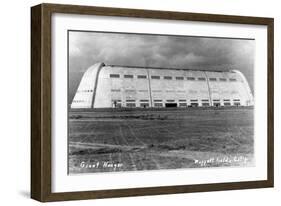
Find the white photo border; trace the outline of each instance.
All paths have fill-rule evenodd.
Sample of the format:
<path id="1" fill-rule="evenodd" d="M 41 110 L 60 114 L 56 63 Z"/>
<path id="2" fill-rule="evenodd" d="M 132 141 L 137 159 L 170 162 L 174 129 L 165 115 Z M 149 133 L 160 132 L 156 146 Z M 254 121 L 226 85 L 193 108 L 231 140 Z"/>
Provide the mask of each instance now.
<path id="1" fill-rule="evenodd" d="M 51 144 L 52 152 L 51 156 L 52 176 L 52 192 L 66 192 L 129 188 L 166 186 L 214 183 L 239 182 L 248 181 L 267 180 L 267 67 L 267 26 L 259 25 L 201 22 L 137 18 L 84 15 L 53 13 L 51 21 L 52 29 L 52 58 L 51 66 L 52 68 L 52 98 L 52 123 Z M 109 173 L 95 173 L 79 175 L 68 175 L 67 170 L 68 165 L 67 156 L 67 123 L 68 119 L 67 108 L 67 84 L 68 79 L 67 54 L 67 30 L 90 30 L 108 32 L 141 33 L 177 35 L 218 37 L 241 38 L 253 38 L 256 42 L 254 81 L 255 107 L 254 112 L 255 156 L 256 164 L 254 167 L 238 168 L 213 168 L 191 169 L 165 170 Z"/>

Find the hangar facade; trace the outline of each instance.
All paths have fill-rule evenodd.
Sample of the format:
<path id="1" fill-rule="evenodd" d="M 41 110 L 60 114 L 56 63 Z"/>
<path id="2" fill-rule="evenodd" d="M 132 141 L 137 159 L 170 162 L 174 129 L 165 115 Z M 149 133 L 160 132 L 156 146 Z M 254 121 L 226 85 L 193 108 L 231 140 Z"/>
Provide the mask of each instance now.
<path id="1" fill-rule="evenodd" d="M 77 91 L 71 104 L 71 108 L 107 108 L 130 107 L 183 107 L 240 106 L 252 106 L 254 103 L 254 99 L 248 83 L 244 75 L 239 70 L 232 70 L 227 72 L 223 71 L 192 70 L 188 69 L 174 69 L 162 68 L 140 67 L 132 67 L 112 65 L 106 65 L 103 63 L 97 63 L 90 67 L 84 74 L 78 87 Z"/>

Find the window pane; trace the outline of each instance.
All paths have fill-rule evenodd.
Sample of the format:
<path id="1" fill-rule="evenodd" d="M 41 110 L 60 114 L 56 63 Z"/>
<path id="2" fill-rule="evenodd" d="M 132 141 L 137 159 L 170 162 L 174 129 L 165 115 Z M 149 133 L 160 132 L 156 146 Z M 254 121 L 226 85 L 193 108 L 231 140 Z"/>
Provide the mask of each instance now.
<path id="1" fill-rule="evenodd" d="M 204 81 L 207 80 L 203 77 L 199 77 L 198 80 L 200 81 Z"/>
<path id="2" fill-rule="evenodd" d="M 142 79 L 146 79 L 148 77 L 145 75 L 138 75 L 137 78 Z"/>
<path id="3" fill-rule="evenodd" d="M 118 74 L 110 74 L 110 78 L 119 78 L 121 76 Z"/>
<path id="4" fill-rule="evenodd" d="M 151 76 L 151 79 L 160 79 L 160 76 Z"/>
<path id="5" fill-rule="evenodd" d="M 133 78 L 133 75 L 124 75 L 124 78 Z"/>
<path id="6" fill-rule="evenodd" d="M 195 78 L 193 77 L 187 77 L 187 80 L 195 80 Z"/>
<path id="7" fill-rule="evenodd" d="M 217 81 L 217 79 L 215 78 L 209 78 L 210 81 Z"/>
<path id="8" fill-rule="evenodd" d="M 164 76 L 164 79 L 169 80 L 173 79 L 172 78 L 171 76 Z"/>

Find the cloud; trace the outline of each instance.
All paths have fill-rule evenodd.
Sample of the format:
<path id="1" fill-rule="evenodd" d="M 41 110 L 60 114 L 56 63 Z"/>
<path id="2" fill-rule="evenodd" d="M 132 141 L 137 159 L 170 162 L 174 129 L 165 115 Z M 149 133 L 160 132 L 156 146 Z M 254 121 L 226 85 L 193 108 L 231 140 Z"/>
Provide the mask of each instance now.
<path id="1" fill-rule="evenodd" d="M 80 79 L 84 71 L 93 64 L 97 62 L 103 62 L 106 64 L 111 64 L 131 66 L 143 66 L 154 67 L 177 68 L 202 69 L 211 70 L 223 70 L 227 71 L 233 69 L 237 69 L 244 73 L 253 89 L 253 78 L 255 40 L 216 38 L 193 37 L 183 36 L 140 35 L 136 34 L 108 33 L 98 32 L 78 32 L 74 31 L 69 33 L 69 73 L 70 77 L 73 81 L 69 82 L 71 93 L 74 93 L 78 85 Z"/>

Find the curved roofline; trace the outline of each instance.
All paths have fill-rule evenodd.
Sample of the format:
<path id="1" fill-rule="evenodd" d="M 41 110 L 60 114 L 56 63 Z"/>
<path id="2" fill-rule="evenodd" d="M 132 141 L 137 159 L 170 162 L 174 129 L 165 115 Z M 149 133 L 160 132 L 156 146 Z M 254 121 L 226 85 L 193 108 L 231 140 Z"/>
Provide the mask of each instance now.
<path id="1" fill-rule="evenodd" d="M 134 68 L 145 69 L 154 69 L 167 70 L 171 69 L 169 70 L 173 70 L 190 71 L 194 71 L 211 72 L 219 72 L 223 73 L 224 72 L 228 72 L 234 73 L 236 72 L 232 72 L 236 70 L 221 71 L 223 70 L 214 70 L 198 69 L 199 70 L 191 69 L 175 68 L 171 67 L 167 68 L 159 67 L 150 67 L 134 66 L 118 65 L 114 65 L 101 63 L 105 66 L 114 67 Z M 238 71 L 237 69 L 236 71 Z"/>

